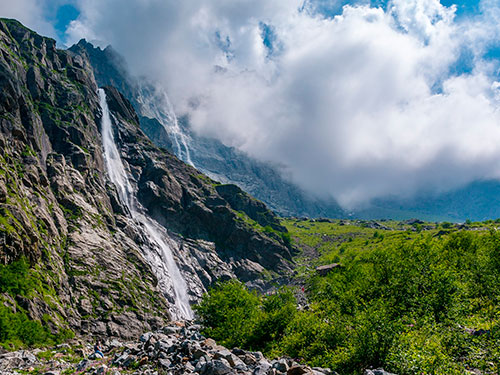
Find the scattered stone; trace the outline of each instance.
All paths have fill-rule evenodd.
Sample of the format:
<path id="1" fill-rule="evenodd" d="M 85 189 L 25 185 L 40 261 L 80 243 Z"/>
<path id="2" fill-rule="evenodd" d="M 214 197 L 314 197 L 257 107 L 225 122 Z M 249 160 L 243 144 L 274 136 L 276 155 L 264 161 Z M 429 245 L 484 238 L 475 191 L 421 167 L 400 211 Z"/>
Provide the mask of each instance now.
<path id="1" fill-rule="evenodd" d="M 280 358 L 269 362 L 261 352 L 251 352 L 236 348 L 231 350 L 219 345 L 212 339 L 206 339 L 199 333 L 200 327 L 187 322 L 184 326 L 174 323 L 157 331 L 147 332 L 141 335 L 137 342 L 123 342 L 113 339 L 107 339 L 105 347 L 109 350 L 114 349 L 112 353 L 106 352 L 109 357 L 102 360 L 96 357 L 94 353 L 76 364 L 65 362 L 63 358 L 52 358 L 50 363 L 46 362 L 40 363 L 31 351 L 23 351 L 7 353 L 0 355 L 0 374 L 15 374 L 15 369 L 49 375 L 60 375 L 67 372 L 91 375 L 120 375 L 121 371 L 138 375 L 156 375 L 160 374 L 177 375 L 185 374 L 214 375 L 238 374 L 245 375 L 332 375 L 336 374 L 328 369 L 317 368 L 311 369 L 288 358 Z M 72 348 L 63 346 L 56 349 L 69 352 Z M 90 350 L 92 345 L 82 345 Z M 381 375 L 377 373 L 372 375 Z"/>
<path id="2" fill-rule="evenodd" d="M 161 367 L 165 368 L 169 368 L 171 365 L 171 361 L 167 359 L 159 359 L 158 362 Z"/>
<path id="3" fill-rule="evenodd" d="M 286 360 L 285 359 L 282 359 L 275 361 L 273 365 L 273 368 L 280 372 L 285 373 L 287 372 L 289 367 Z"/>
<path id="4" fill-rule="evenodd" d="M 84 360 L 80 361 L 76 367 L 76 371 L 80 372 L 86 369 L 89 363 L 90 362 L 86 359 L 82 359 Z"/>
<path id="5" fill-rule="evenodd" d="M 102 375 L 107 373 L 108 367 L 104 364 L 100 366 L 96 369 L 96 375 Z"/>
<path id="6" fill-rule="evenodd" d="M 213 360 L 205 365 L 201 373 L 203 375 L 221 375 L 228 374 L 232 372 L 232 370 L 228 363 L 221 360 Z"/>

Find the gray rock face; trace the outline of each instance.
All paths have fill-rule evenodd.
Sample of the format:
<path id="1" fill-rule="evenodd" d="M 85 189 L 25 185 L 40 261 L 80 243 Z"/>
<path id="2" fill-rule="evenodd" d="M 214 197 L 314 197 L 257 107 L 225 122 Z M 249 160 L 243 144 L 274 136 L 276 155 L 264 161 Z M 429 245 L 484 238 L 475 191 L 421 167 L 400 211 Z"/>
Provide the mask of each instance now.
<path id="1" fill-rule="evenodd" d="M 40 36 L 13 20 L 0 19 L 0 192 L 0 261 L 5 264 L 24 256 L 30 261 L 34 274 L 44 283 L 30 300 L 19 296 L 15 302 L 31 319 L 44 320 L 54 332 L 65 326 L 78 333 L 131 339 L 144 331 L 160 328 L 169 317 L 168 307 L 173 301 L 172 291 L 164 287 L 158 276 L 163 270 L 153 269 L 143 256 L 143 248 L 152 244 L 140 225 L 132 220 L 106 173 L 101 144 L 101 113 L 94 74 L 86 56 L 56 49 L 54 40 Z M 240 276 L 246 280 L 257 278 L 263 270 L 286 271 L 291 254 L 280 236 L 257 230 L 245 220 L 258 212 L 279 232 L 276 217 L 260 203 L 238 191 L 238 201 L 217 191 L 215 183 L 199 172 L 153 144 L 140 129 L 137 115 L 132 105 L 115 88 L 106 87 L 108 104 L 114 118 L 114 135 L 133 187 L 140 202 L 165 229 L 163 235 L 168 239 L 181 272 L 189 286 L 190 298 L 195 302 L 215 280 Z M 1 295 L 0 302 L 17 309 L 12 296 Z"/>
<path id="2" fill-rule="evenodd" d="M 49 316 L 48 324 L 54 331 L 65 326 L 77 332 L 107 334 L 113 331 L 119 335 L 130 338 L 145 329 L 158 327 L 168 316 L 164 299 L 151 297 L 159 294 L 155 277 L 142 257 L 139 245 L 116 226 L 116 219 L 111 202 L 116 193 L 107 185 L 100 143 L 99 121 L 100 111 L 96 94 L 97 86 L 88 62 L 80 57 L 55 49 L 55 41 L 40 36 L 12 20 L 0 20 L 0 143 L 2 150 L 0 161 L 0 191 L 6 191 L 7 195 L 0 199 L 0 214 L 3 219 L 0 225 L 0 260 L 5 264 L 24 256 L 30 260 L 35 272 L 48 287 L 36 291 L 37 297 L 17 301 L 30 318 L 41 320 L 43 316 Z M 145 306 L 121 319 L 122 312 L 139 305 Z"/>
<path id="3" fill-rule="evenodd" d="M 142 205 L 148 209 L 150 215 L 173 233 L 178 233 L 189 240 L 183 241 L 177 238 L 180 247 L 186 250 L 188 262 L 183 263 L 180 256 L 181 269 L 197 276 L 205 286 L 209 285 L 214 279 L 233 276 L 239 273 L 254 273 L 257 268 L 249 261 L 271 270 L 288 270 L 287 260 L 291 260 L 290 249 L 286 247 L 281 237 L 273 232 L 257 231 L 238 215 L 246 215 L 251 218 L 257 212 L 276 228 L 277 233 L 287 230 L 280 227 L 276 218 L 263 204 L 251 198 L 239 189 L 240 202 L 237 207 L 231 204 L 232 200 L 220 194 L 216 184 L 202 175 L 197 170 L 181 161 L 174 156 L 154 147 L 140 129 L 136 117 L 130 117 L 132 108 L 126 99 L 114 88 L 106 88 L 106 92 L 117 122 L 117 135 L 124 160 L 130 169 L 131 182 Z M 230 267 L 226 266 L 221 267 L 222 263 L 229 263 Z"/>
<path id="4" fill-rule="evenodd" d="M 21 351 L 5 353 L 0 355 L 0 371 L 9 370 L 9 369 L 18 368 L 20 369 L 29 367 L 37 364 L 38 360 L 35 355 L 28 351 L 21 350 Z"/>

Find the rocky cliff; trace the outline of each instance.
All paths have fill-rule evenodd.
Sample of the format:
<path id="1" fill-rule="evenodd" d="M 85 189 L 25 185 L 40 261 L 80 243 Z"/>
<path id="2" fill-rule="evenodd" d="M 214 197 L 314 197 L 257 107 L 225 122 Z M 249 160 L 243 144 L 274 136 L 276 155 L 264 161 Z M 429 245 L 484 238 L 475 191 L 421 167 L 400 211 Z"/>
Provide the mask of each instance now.
<path id="1" fill-rule="evenodd" d="M 56 49 L 55 41 L 38 35 L 14 20 L 0 19 L 0 224 L 1 262 L 7 264 L 24 257 L 31 263 L 30 274 L 35 286 L 28 296 L 2 293 L 0 300 L 14 312 L 25 312 L 31 319 L 42 320 L 55 332 L 65 326 L 76 332 L 132 337 L 144 330 L 156 328 L 169 318 L 169 308 L 173 302 L 171 291 L 161 286 L 162 270 L 145 258 L 144 249 L 153 246 L 140 224 L 131 218 L 106 173 L 100 128 L 102 114 L 93 70 L 86 56 Z M 287 270 L 291 257 L 285 229 L 279 226 L 275 217 L 262 205 L 239 190 L 221 186 L 152 143 L 139 127 L 139 119 L 133 107 L 116 88 L 106 87 L 108 104 L 113 116 L 114 135 L 135 194 L 150 216 L 162 225 L 182 274 L 189 287 L 189 296 L 193 302 L 217 279 L 238 276 L 247 282 Z"/>

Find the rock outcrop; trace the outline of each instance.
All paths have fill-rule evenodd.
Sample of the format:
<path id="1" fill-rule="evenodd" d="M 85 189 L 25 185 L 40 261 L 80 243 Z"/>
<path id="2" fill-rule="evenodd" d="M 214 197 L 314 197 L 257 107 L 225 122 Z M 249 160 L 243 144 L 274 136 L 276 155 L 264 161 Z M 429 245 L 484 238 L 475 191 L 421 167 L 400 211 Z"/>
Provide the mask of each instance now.
<path id="1" fill-rule="evenodd" d="M 31 266 L 30 274 L 38 281 L 33 296 L 25 300 L 4 293 L 0 298 L 4 305 L 27 312 L 31 319 L 43 320 L 54 331 L 66 326 L 76 332 L 130 338 L 145 330 L 159 328 L 169 317 L 168 309 L 173 297 L 158 284 L 158 272 L 145 260 L 142 249 L 150 243 L 140 225 L 132 220 L 106 174 L 100 130 L 101 112 L 93 70 L 86 56 L 56 49 L 54 40 L 40 36 L 13 20 L 0 19 L 0 259 L 4 265 L 22 257 L 29 259 Z M 215 280 L 240 276 L 247 280 L 259 278 L 264 270 L 274 273 L 288 270 L 291 250 L 280 236 L 285 232 L 272 214 L 241 191 L 243 202 L 237 204 L 216 189 L 218 184 L 153 144 L 139 127 L 139 119 L 132 105 L 114 87 L 106 87 L 108 103 L 113 116 L 115 136 L 137 197 L 153 218 L 163 225 L 182 273 L 188 284 L 191 301 L 196 301 Z M 257 211 L 263 214 L 274 230 L 266 231 L 254 218 Z"/>

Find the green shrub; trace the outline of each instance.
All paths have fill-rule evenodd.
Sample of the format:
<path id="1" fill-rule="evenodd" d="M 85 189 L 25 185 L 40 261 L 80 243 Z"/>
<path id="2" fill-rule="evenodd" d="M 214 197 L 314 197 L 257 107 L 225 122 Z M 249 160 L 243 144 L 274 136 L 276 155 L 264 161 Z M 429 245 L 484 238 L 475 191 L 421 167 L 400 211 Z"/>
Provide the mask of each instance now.
<path id="1" fill-rule="evenodd" d="M 286 355 L 301 359 L 312 365 L 329 367 L 343 374 L 358 374 L 370 366 L 378 366 L 399 374 L 461 374 L 473 367 L 487 373 L 499 373 L 500 350 L 500 235 L 497 231 L 485 232 L 456 231 L 442 236 L 430 236 L 425 232 L 408 234 L 402 229 L 401 241 L 393 241 L 388 233 L 361 250 L 343 244 L 325 256 L 329 260 L 339 257 L 342 267 L 323 277 L 311 272 L 306 280 L 309 309 L 298 312 L 292 290 L 283 290 L 271 296 L 260 296 L 247 290 L 241 283 L 233 281 L 218 286 L 207 294 L 197 309 L 207 334 L 225 345 L 263 351 L 271 356 Z M 364 243 L 367 236 L 352 241 Z M 408 235 L 415 236 L 411 241 L 407 240 Z"/>
<path id="2" fill-rule="evenodd" d="M 34 282 L 29 273 L 30 266 L 26 258 L 21 258 L 19 261 L 15 261 L 8 265 L 0 265 L 0 293 L 8 293 L 13 296 L 20 295 L 26 296 L 34 287 Z"/>
<path id="3" fill-rule="evenodd" d="M 31 346 L 50 345 L 55 343 L 59 343 L 73 337 L 74 333 L 68 329 L 62 329 L 56 333 L 52 333 L 47 326 L 36 320 L 31 320 L 24 309 L 17 304 L 14 310 L 0 303 L 0 345 L 11 350 L 21 347 Z M 0 293 L 6 293 L 14 299 L 19 295 L 30 298 L 36 289 L 36 281 L 30 271 L 30 267 L 28 262 L 24 257 L 7 265 L 0 265 Z"/>
<path id="4" fill-rule="evenodd" d="M 195 306 L 195 308 L 205 329 L 204 333 L 208 336 L 213 338 L 223 345 L 230 347 L 241 346 L 245 346 L 257 322 L 261 313 L 259 308 L 260 302 L 260 297 L 246 289 L 244 285 L 237 281 L 233 280 L 225 283 L 219 283 L 216 287 L 211 289 L 199 305 Z"/>

